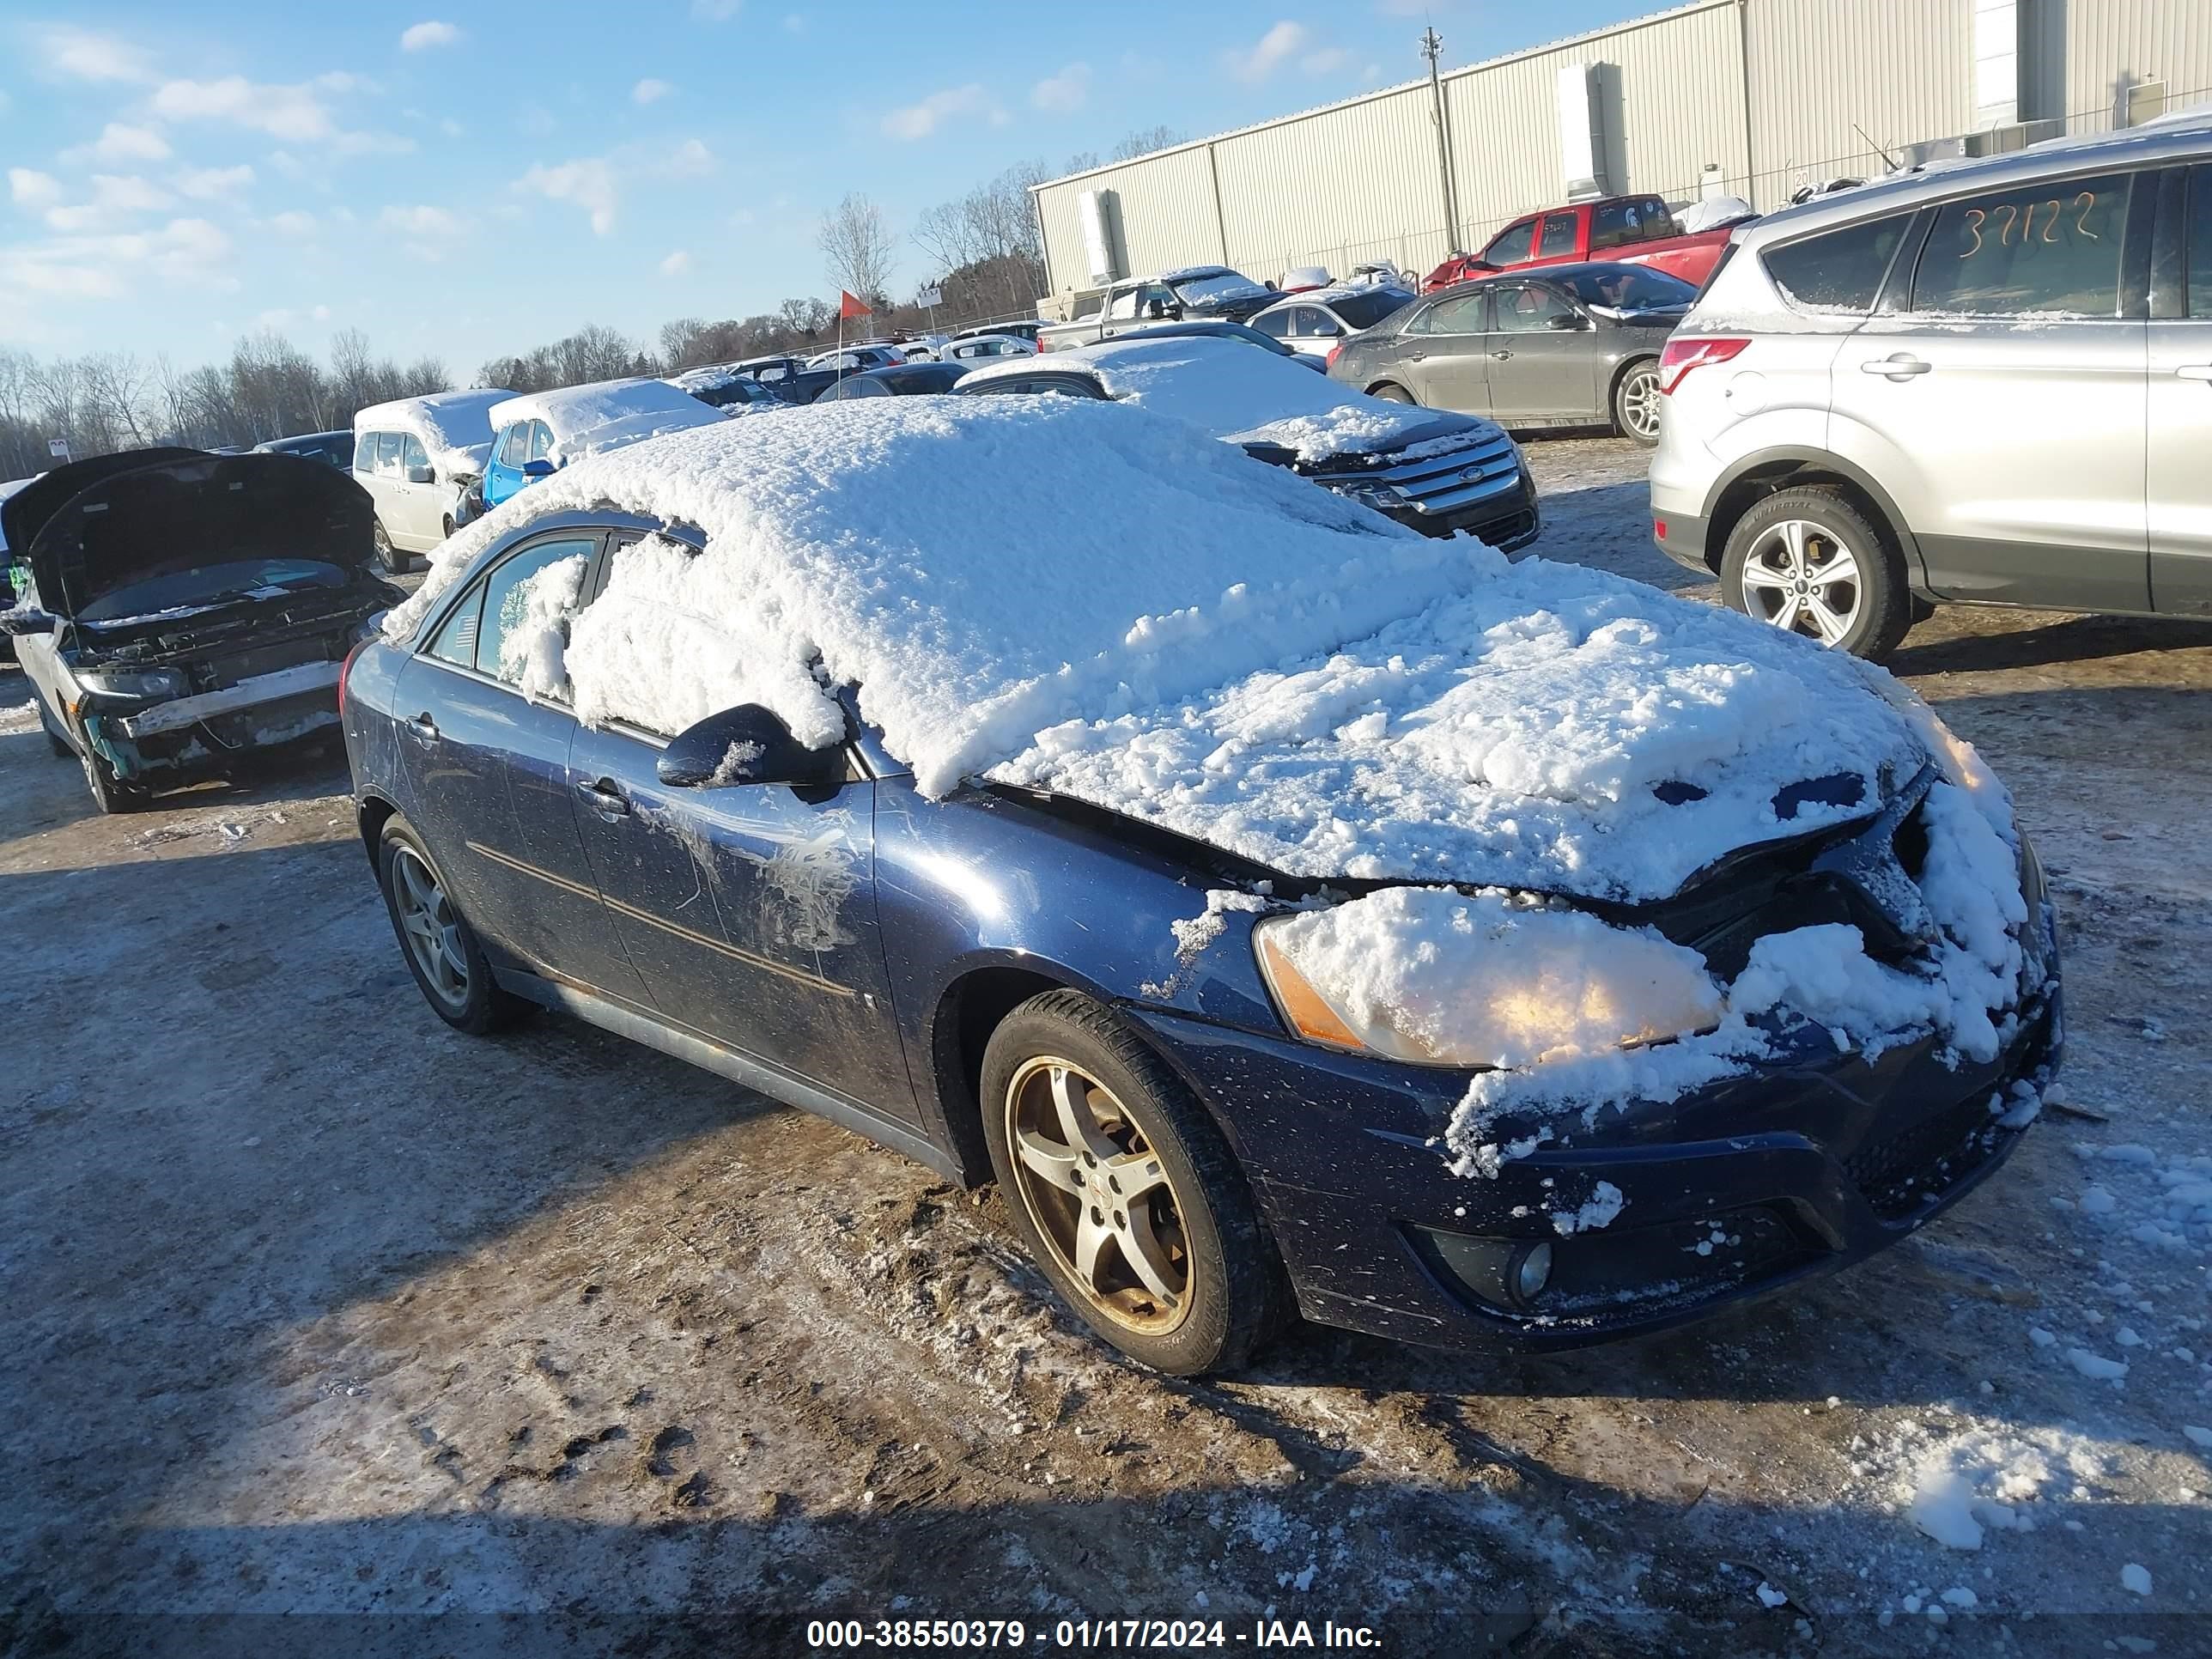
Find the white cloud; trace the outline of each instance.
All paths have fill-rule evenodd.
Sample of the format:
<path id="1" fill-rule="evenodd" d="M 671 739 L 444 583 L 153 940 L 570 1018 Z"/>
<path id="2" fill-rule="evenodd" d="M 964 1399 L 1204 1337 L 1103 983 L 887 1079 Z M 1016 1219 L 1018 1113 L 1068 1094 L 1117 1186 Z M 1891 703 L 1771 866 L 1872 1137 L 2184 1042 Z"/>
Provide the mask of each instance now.
<path id="1" fill-rule="evenodd" d="M 714 22 L 728 21 L 742 9 L 743 0 L 692 0 L 690 9 L 693 18 L 702 21 Z"/>
<path id="2" fill-rule="evenodd" d="M 252 166 L 241 164 L 231 167 L 190 169 L 176 175 L 173 182 L 183 195 L 198 200 L 220 200 L 235 198 L 253 184 L 256 176 Z"/>
<path id="3" fill-rule="evenodd" d="M 672 252 L 660 262 L 659 268 L 662 275 L 672 277 L 688 273 L 693 267 L 693 258 L 687 251 L 678 250 Z"/>
<path id="4" fill-rule="evenodd" d="M 37 170 L 12 166 L 8 172 L 11 199 L 17 206 L 34 210 L 51 206 L 61 199 L 63 188 L 59 181 L 52 175 Z"/>
<path id="5" fill-rule="evenodd" d="M 432 205 L 422 204 L 409 206 L 386 206 L 377 220 L 381 228 L 416 238 L 457 238 L 465 233 L 464 222 L 449 210 Z"/>
<path id="6" fill-rule="evenodd" d="M 210 275 L 213 268 L 231 251 L 230 239 L 218 228 L 204 219 L 174 219 L 150 240 L 153 267 L 158 274 L 175 277 L 198 277 Z"/>
<path id="7" fill-rule="evenodd" d="M 594 233 L 605 236 L 612 230 L 618 206 L 618 191 L 611 166 L 603 158 L 584 158 L 550 167 L 534 165 L 516 184 L 514 188 L 535 192 L 556 202 L 568 202 L 586 210 Z"/>
<path id="8" fill-rule="evenodd" d="M 48 68 L 70 78 L 98 82 L 143 82 L 155 78 L 148 58 L 139 48 L 115 36 L 62 25 L 44 30 L 40 40 Z"/>
<path id="9" fill-rule="evenodd" d="M 1232 51 L 1223 55 L 1230 73 L 1236 78 L 1250 83 L 1267 80 L 1285 61 L 1299 53 L 1310 37 L 1304 25 L 1286 20 L 1273 24 L 1253 47 L 1244 51 Z"/>
<path id="10" fill-rule="evenodd" d="M 441 21 L 427 21 L 410 26 L 401 34 L 399 42 L 402 51 L 414 52 L 455 45 L 461 37 L 461 30 L 453 23 Z"/>
<path id="11" fill-rule="evenodd" d="M 329 141 L 337 137 L 337 130 L 326 106 L 306 86 L 260 85 L 235 76 L 212 81 L 173 80 L 157 88 L 152 100 L 155 112 L 171 118 L 223 120 L 264 132 L 283 142 L 303 143 Z"/>
<path id="12" fill-rule="evenodd" d="M 159 210 L 170 205 L 173 198 L 155 185 L 138 175 L 94 174 L 93 194 L 89 201 L 48 209 L 45 216 L 47 222 L 53 228 L 68 234 L 95 230 L 118 219 Z"/>
<path id="13" fill-rule="evenodd" d="M 700 139 L 694 137 L 686 140 L 672 152 L 665 165 L 665 171 L 677 177 L 698 177 L 712 173 L 716 166 L 716 160 L 709 148 Z"/>
<path id="14" fill-rule="evenodd" d="M 311 308 L 310 315 L 315 321 L 327 321 L 331 315 L 330 308 L 326 304 L 318 304 Z"/>
<path id="15" fill-rule="evenodd" d="M 641 106 L 648 106 L 669 95 L 675 89 L 670 82 L 658 78 L 647 77 L 638 81 L 633 88 L 631 95 L 634 101 Z"/>
<path id="16" fill-rule="evenodd" d="M 287 210 L 271 216 L 268 222 L 270 228 L 284 236 L 297 239 L 312 235 L 318 226 L 313 214 L 300 210 Z"/>
<path id="17" fill-rule="evenodd" d="M 1088 64 L 1079 62 L 1069 64 L 1056 75 L 1038 81 L 1032 89 L 1030 102 L 1037 109 L 1060 113 L 1072 112 L 1081 108 L 1087 100 L 1091 73 Z"/>
<path id="18" fill-rule="evenodd" d="M 88 160 L 111 164 L 137 162 L 157 162 L 169 159 L 173 151 L 165 139 L 153 128 L 114 122 L 106 123 L 98 141 L 66 153 L 65 159 L 76 161 Z"/>
<path id="19" fill-rule="evenodd" d="M 915 141 L 932 136 L 948 118 L 997 114 L 981 84 L 974 83 L 933 93 L 916 104 L 895 109 L 882 118 L 881 128 L 887 136 L 902 141 Z"/>

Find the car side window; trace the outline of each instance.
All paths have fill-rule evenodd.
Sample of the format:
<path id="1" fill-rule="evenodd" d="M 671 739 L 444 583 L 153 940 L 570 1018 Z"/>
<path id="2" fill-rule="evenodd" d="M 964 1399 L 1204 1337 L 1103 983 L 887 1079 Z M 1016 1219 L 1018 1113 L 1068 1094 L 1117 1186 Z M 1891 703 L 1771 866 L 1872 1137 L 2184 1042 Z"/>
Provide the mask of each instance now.
<path id="1" fill-rule="evenodd" d="M 567 623 L 579 606 L 582 581 L 599 541 L 594 535 L 556 538 L 528 545 L 506 559 L 486 574 L 481 620 L 477 633 L 474 665 L 478 672 L 539 695 L 561 696 L 557 672 L 547 672 L 546 637 L 564 641 Z"/>
<path id="2" fill-rule="evenodd" d="M 2195 319 L 2212 319 L 2212 165 L 2198 165 L 2191 170 L 2187 208 L 2187 238 L 2185 241 L 2187 316 Z"/>
<path id="3" fill-rule="evenodd" d="M 400 464 L 403 471 L 428 467 L 429 461 L 425 447 L 418 438 L 409 435 L 404 438 Z"/>
<path id="4" fill-rule="evenodd" d="M 1492 284 L 1496 309 L 1493 331 L 1525 332 L 1549 331 L 1553 317 L 1575 315 L 1573 307 L 1549 289 L 1535 284 Z"/>
<path id="5" fill-rule="evenodd" d="M 353 452 L 353 468 L 356 472 L 373 473 L 375 468 L 378 439 L 376 433 L 365 431 L 357 434 Z"/>
<path id="6" fill-rule="evenodd" d="M 527 459 L 527 423 L 517 422 L 507 428 L 501 436 L 497 455 L 498 465 L 509 469 L 519 469 Z"/>
<path id="7" fill-rule="evenodd" d="M 1911 216 L 1901 214 L 1852 225 L 1769 250 L 1760 257 L 1769 274 L 1787 299 L 1794 304 L 1817 310 L 1872 311 L 1897 248 L 1911 222 Z"/>
<path id="8" fill-rule="evenodd" d="M 1121 320 L 1133 319 L 1136 315 L 1139 291 L 1133 288 L 1111 295 L 1105 314 L 1109 320 Z"/>
<path id="9" fill-rule="evenodd" d="M 1485 331 L 1485 314 L 1489 297 L 1487 291 L 1478 292 L 1443 301 L 1430 309 L 1428 332 L 1441 335 L 1460 335 L 1478 334 Z"/>
<path id="10" fill-rule="evenodd" d="M 549 426 L 544 421 L 533 421 L 530 425 L 528 453 L 526 459 L 532 460 L 550 459 L 552 445 L 552 435 Z"/>
<path id="11" fill-rule="evenodd" d="M 1577 250 L 1577 217 L 1572 212 L 1547 214 L 1542 222 L 1541 235 L 1538 251 L 1539 257 L 1549 258 L 1571 255 Z"/>
<path id="12" fill-rule="evenodd" d="M 1604 204 L 1593 210 L 1589 246 L 1593 252 L 1647 240 L 1656 233 L 1648 221 L 1647 204 L 1638 199 Z"/>
<path id="13" fill-rule="evenodd" d="M 473 584 L 425 649 L 428 655 L 460 668 L 474 666 L 485 583 L 482 580 Z"/>
<path id="14" fill-rule="evenodd" d="M 1261 331 L 1278 339 L 1286 337 L 1291 332 L 1291 313 L 1286 309 L 1265 313 L 1251 319 L 1251 325 Z"/>
<path id="15" fill-rule="evenodd" d="M 376 434 L 375 473 L 383 476 L 398 476 L 402 441 L 398 434 L 386 432 Z"/>
<path id="16" fill-rule="evenodd" d="M 1953 201 L 1940 208 L 1916 268 L 1911 302 L 1914 311 L 2006 316 L 2045 314 L 2110 318 L 2118 315 L 2124 222 L 2131 179 L 2125 173 L 2024 185 Z"/>
<path id="17" fill-rule="evenodd" d="M 1527 262 L 1531 257 L 1537 222 L 1533 218 L 1510 227 L 1490 243 L 1480 257 L 1492 265 L 1504 266 Z"/>

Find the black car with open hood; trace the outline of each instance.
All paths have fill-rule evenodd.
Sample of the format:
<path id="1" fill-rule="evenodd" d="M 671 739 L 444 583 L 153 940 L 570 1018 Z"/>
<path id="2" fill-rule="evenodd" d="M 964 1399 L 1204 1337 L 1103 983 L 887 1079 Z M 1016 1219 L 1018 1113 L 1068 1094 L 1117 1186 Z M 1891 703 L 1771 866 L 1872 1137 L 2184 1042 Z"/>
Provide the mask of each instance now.
<path id="1" fill-rule="evenodd" d="M 326 732 L 334 726 L 341 664 L 372 617 L 401 596 L 374 574 L 373 503 L 350 477 L 309 459 L 277 453 L 220 455 L 179 448 L 151 448 L 95 458 L 53 470 L 0 504 L 0 532 L 28 569 L 28 587 L 4 617 L 56 753 L 77 755 L 101 809 L 113 811 L 152 788 L 222 768 L 237 753 Z"/>

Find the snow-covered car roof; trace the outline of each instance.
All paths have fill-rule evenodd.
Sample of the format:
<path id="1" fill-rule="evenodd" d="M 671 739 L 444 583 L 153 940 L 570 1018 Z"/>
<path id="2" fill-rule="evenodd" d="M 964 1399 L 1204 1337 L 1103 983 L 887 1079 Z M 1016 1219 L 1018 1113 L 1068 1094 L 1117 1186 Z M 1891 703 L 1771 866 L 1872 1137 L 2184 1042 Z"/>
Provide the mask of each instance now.
<path id="1" fill-rule="evenodd" d="M 1509 562 L 1471 538 L 1431 539 L 1146 410 L 1089 400 L 990 397 L 858 400 L 668 435 L 573 465 L 447 540 L 419 592 L 389 616 L 386 634 L 405 641 L 479 552 L 545 513 L 611 507 L 703 532 L 703 550 L 656 538 L 617 566 L 605 593 L 574 619 L 555 684 L 586 721 L 622 718 L 669 731 L 744 702 L 769 705 L 810 745 L 838 741 L 844 721 L 829 686 L 844 684 L 929 796 L 982 777 L 1079 798 L 1302 876 L 1519 886 L 1621 900 L 1661 896 L 1732 850 L 1863 815 L 1929 752 L 1933 720 L 1880 671 L 1724 611 L 1584 567 Z M 1828 785 L 1797 801 L 1784 788 L 1816 777 Z"/>
<path id="2" fill-rule="evenodd" d="M 422 441 L 434 463 L 447 471 L 480 471 L 489 459 L 493 427 L 489 416 L 493 407 L 516 394 L 504 388 L 477 388 L 421 396 L 367 407 L 356 413 L 353 424 L 356 430 L 395 430 L 410 433 Z"/>
<path id="3" fill-rule="evenodd" d="M 663 380 L 635 378 L 595 383 L 510 398 L 490 409 L 489 420 L 495 432 L 521 420 L 545 422 L 554 437 L 552 459 L 563 463 L 669 432 L 720 422 L 730 416 Z"/>
<path id="4" fill-rule="evenodd" d="M 1035 343 L 1019 335 L 997 332 L 963 335 L 947 343 L 945 349 L 956 360 L 965 361 L 969 354 L 963 349 L 985 346 L 1011 348 L 1009 355 L 1031 356 L 1037 355 Z"/>
<path id="5" fill-rule="evenodd" d="M 1293 359 L 1234 338 L 1196 335 L 1114 340 L 1048 354 L 1051 369 L 1088 368 L 1111 398 L 1182 419 L 1228 443 L 1279 445 L 1310 463 L 1346 453 L 1389 448 L 1481 426 L 1471 417 L 1378 399 L 1313 372 Z M 962 382 L 963 386 L 998 378 L 1018 379 L 1037 372 L 1035 359 L 1014 358 L 981 365 Z"/>

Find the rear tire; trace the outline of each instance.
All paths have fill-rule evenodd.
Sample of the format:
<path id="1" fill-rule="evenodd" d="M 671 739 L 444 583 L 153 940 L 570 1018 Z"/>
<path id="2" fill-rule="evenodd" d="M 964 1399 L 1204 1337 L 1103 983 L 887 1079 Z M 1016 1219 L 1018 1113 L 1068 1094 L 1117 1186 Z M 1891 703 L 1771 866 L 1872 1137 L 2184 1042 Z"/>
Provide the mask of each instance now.
<path id="1" fill-rule="evenodd" d="M 411 826 L 396 814 L 386 820 L 380 838 L 377 863 L 379 881 L 404 958 L 431 1009 L 450 1026 L 471 1035 L 483 1036 L 513 1024 L 532 1006 L 499 988 L 472 929 L 448 896 L 444 878 Z"/>
<path id="2" fill-rule="evenodd" d="M 412 560 L 398 550 L 392 542 L 379 516 L 373 520 L 373 544 L 375 558 L 380 568 L 388 574 L 397 575 L 404 573 L 410 567 Z"/>
<path id="3" fill-rule="evenodd" d="M 1658 442 L 1661 402 L 1657 360 L 1645 359 L 1631 363 L 1616 378 L 1611 401 L 1613 424 L 1616 433 L 1650 448 Z"/>
<path id="4" fill-rule="evenodd" d="M 1728 605 L 1753 617 L 1870 660 L 1881 661 L 1902 642 L 1912 619 L 1901 556 L 1888 532 L 1832 487 L 1814 485 L 1783 489 L 1759 501 L 1735 525 L 1727 539 L 1720 571 L 1723 598 Z"/>
<path id="5" fill-rule="evenodd" d="M 1384 401 L 1410 404 L 1417 404 L 1417 400 L 1408 391 L 1395 383 L 1385 382 L 1374 388 L 1367 394 Z"/>
<path id="6" fill-rule="evenodd" d="M 1048 992 L 1018 1006 L 994 1030 L 983 1059 L 980 1087 L 987 1143 L 1007 1208 L 1031 1256 L 1066 1302 L 1099 1335 L 1139 1363 L 1176 1376 L 1238 1370 L 1281 1320 L 1283 1274 L 1242 1170 L 1201 1105 L 1169 1068 L 1110 1010 L 1078 992 Z"/>

